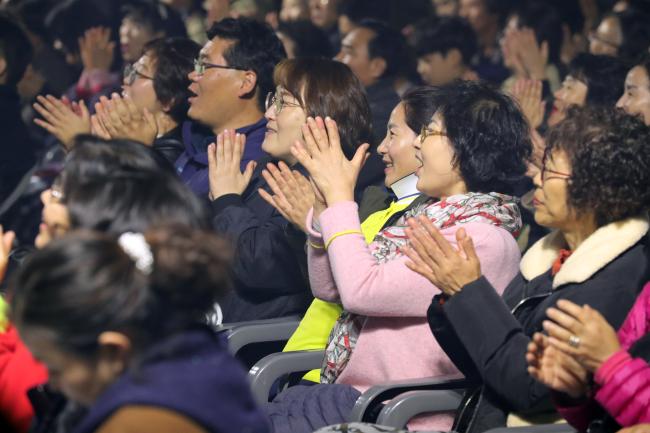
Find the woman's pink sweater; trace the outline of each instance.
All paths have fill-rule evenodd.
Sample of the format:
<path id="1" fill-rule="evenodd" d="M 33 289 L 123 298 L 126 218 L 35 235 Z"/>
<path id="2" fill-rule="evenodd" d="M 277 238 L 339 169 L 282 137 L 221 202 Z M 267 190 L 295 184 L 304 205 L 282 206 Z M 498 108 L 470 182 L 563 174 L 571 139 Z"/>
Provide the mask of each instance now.
<path id="1" fill-rule="evenodd" d="M 346 234 L 333 240 L 327 250 L 309 247 L 308 256 L 310 282 L 314 296 L 325 301 L 341 303 L 347 311 L 368 317 L 347 365 L 335 383 L 348 384 L 363 392 L 373 385 L 395 380 L 435 377 L 459 377 L 460 373 L 437 343 L 428 326 L 426 314 L 432 299 L 439 291 L 431 282 L 406 267 L 407 257 L 403 255 L 384 263 L 377 262 L 361 234 Z M 498 291 L 502 292 L 518 271 L 520 253 L 513 235 L 504 229 L 486 223 L 466 223 L 440 231 L 452 245 L 456 246 L 455 231 L 462 226 L 473 240 L 483 273 Z M 330 207 L 319 216 L 322 239 L 310 236 L 311 243 L 321 244 L 338 232 L 361 229 L 356 202 L 341 202 Z M 410 427 L 449 430 L 452 422 L 451 415 L 434 417 L 434 423 L 428 422 L 424 426 L 409 424 Z"/>

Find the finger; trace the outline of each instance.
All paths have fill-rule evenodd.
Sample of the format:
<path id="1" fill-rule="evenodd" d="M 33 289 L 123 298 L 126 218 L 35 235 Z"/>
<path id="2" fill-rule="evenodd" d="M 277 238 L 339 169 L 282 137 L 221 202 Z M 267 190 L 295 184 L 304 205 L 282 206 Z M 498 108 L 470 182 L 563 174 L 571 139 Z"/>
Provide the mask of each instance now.
<path id="1" fill-rule="evenodd" d="M 234 136 L 234 130 L 228 130 L 224 131 L 223 142 L 223 161 L 230 163 L 232 159 Z"/>
<path id="2" fill-rule="evenodd" d="M 548 317 L 560 326 L 573 333 L 577 333 L 582 327 L 582 325 L 577 318 L 570 314 L 566 314 L 566 313 L 556 308 L 550 308 L 546 311 Z"/>
<path id="3" fill-rule="evenodd" d="M 359 171 L 363 166 L 368 156 L 367 150 L 369 149 L 369 143 L 364 143 L 358 147 L 351 161 L 354 167 Z M 337 148 L 340 152 L 340 144 Z"/>
<path id="4" fill-rule="evenodd" d="M 47 109 L 40 104 L 39 103 L 35 103 L 34 102 L 33 107 L 48 123 L 53 125 L 56 124 L 58 125 L 59 123 L 58 119 L 53 116 Z M 35 119 L 35 121 L 37 120 L 41 120 L 39 119 Z"/>
<path id="5" fill-rule="evenodd" d="M 131 97 L 127 95 L 125 95 L 122 99 L 124 106 L 128 112 L 129 113 L 129 117 L 133 119 L 138 119 L 142 117 L 142 111 L 138 109 Z"/>
<path id="6" fill-rule="evenodd" d="M 543 321 L 543 327 L 549 336 L 548 341 L 549 345 L 555 346 L 557 348 L 567 353 L 573 354 L 577 353 L 576 348 L 568 344 L 569 339 L 572 334 L 564 329 L 549 321 Z"/>
<path id="7" fill-rule="evenodd" d="M 570 301 L 566 299 L 561 299 L 557 301 L 557 306 L 556 308 L 569 315 L 575 318 L 575 319 L 579 319 L 583 312 L 583 307 Z"/>
<path id="8" fill-rule="evenodd" d="M 462 228 L 457 231 L 457 237 L 458 243 L 461 249 L 464 253 L 467 260 L 471 261 L 480 262 L 473 243 L 473 239 L 467 235 L 465 230 L 466 229 Z"/>
<path id="9" fill-rule="evenodd" d="M 224 144 L 226 131 L 223 132 L 217 135 L 216 149 L 216 153 L 215 151 L 217 165 L 221 164 L 226 161 L 225 160 L 224 149 Z"/>
<path id="10" fill-rule="evenodd" d="M 154 132 L 154 136 L 158 136 L 158 126 L 154 116 L 147 108 L 143 108 L 143 117 L 146 124 L 149 129 Z"/>
<path id="11" fill-rule="evenodd" d="M 404 253 L 408 256 L 411 261 L 406 261 L 405 263 L 407 267 L 412 271 L 418 274 L 423 276 L 425 278 L 430 281 L 434 281 L 435 277 L 432 271 L 422 262 L 417 262 L 413 260 L 417 260 L 417 256 L 413 256 L 414 258 L 407 255 L 406 251 L 413 251 L 407 247 Z"/>
<path id="12" fill-rule="evenodd" d="M 415 220 L 411 218 L 408 222 L 409 227 L 404 230 L 409 240 L 411 246 L 432 270 L 436 270 L 439 266 L 441 260 L 444 256 L 435 243 L 429 238 L 424 230 L 419 226 Z"/>
<path id="13" fill-rule="evenodd" d="M 292 221 L 290 217 L 284 210 L 275 200 L 275 198 L 262 188 L 258 188 L 258 192 L 263 199 L 277 210 L 286 220 L 291 221 Z"/>
<path id="14" fill-rule="evenodd" d="M 322 118 L 318 117 L 317 116 L 317 120 L 310 117 L 306 120 L 311 131 L 315 141 L 316 145 L 321 152 L 330 148 L 326 132 Z"/>
<path id="15" fill-rule="evenodd" d="M 255 169 L 257 164 L 255 161 L 249 161 L 247 165 L 243 174 L 246 184 L 250 183 L 250 181 L 252 178 Z"/>
<path id="16" fill-rule="evenodd" d="M 7 254 L 11 251 L 14 241 L 16 236 L 14 231 L 9 231 L 5 233 L 2 232 L 2 228 L 0 225 L 0 239 L 2 239 L 2 242 L 4 250 Z"/>
<path id="17" fill-rule="evenodd" d="M 276 174 L 281 181 L 279 174 L 275 168 L 272 164 L 267 164 L 267 169 L 262 171 L 262 175 L 273 192 L 276 196 L 281 197 L 286 199 L 282 188 L 276 179 Z"/>
<path id="18" fill-rule="evenodd" d="M 215 172 L 213 171 L 217 169 L 217 164 L 216 155 L 217 147 L 214 143 L 210 143 L 207 148 L 208 166 L 209 173 L 210 172 Z"/>
<path id="19" fill-rule="evenodd" d="M 457 253 L 451 245 L 439 231 L 431 222 L 425 215 L 421 215 L 418 219 L 418 221 L 423 228 L 431 237 L 436 244 L 445 256 L 449 256 L 450 257 Z"/>
<path id="20" fill-rule="evenodd" d="M 341 150 L 340 138 L 339 134 L 338 127 L 335 121 L 328 116 L 325 120 L 324 124 L 326 129 L 330 147 Z"/>
<path id="21" fill-rule="evenodd" d="M 318 147 L 316 143 L 316 140 L 309 125 L 306 123 L 301 126 L 305 146 L 310 155 L 316 155 L 319 151 Z"/>
<path id="22" fill-rule="evenodd" d="M 119 119 L 121 125 L 128 125 L 131 119 L 130 113 L 126 105 L 122 99 L 117 93 L 112 93 L 112 101 L 114 109 L 113 110 Z"/>
<path id="23" fill-rule="evenodd" d="M 315 168 L 313 160 L 311 156 L 307 152 L 303 144 L 298 141 L 291 147 L 291 153 L 298 161 L 310 174 Z"/>
<path id="24" fill-rule="evenodd" d="M 46 98 L 49 103 L 52 104 L 53 109 L 57 115 L 61 118 L 63 118 L 71 112 L 71 107 L 65 104 L 60 100 L 51 95 L 47 95 Z"/>
<path id="25" fill-rule="evenodd" d="M 36 99 L 40 105 L 41 109 L 40 111 L 35 105 L 34 107 L 44 118 L 52 123 L 58 122 L 59 118 L 58 114 L 55 110 L 51 102 L 44 97 L 39 95 Z M 46 112 L 49 118 L 43 113 Z"/>
<path id="26" fill-rule="evenodd" d="M 51 134 L 57 136 L 59 129 L 47 122 L 37 118 L 33 120 L 35 124 L 44 129 Z"/>
<path id="27" fill-rule="evenodd" d="M 238 154 L 237 154 L 239 158 L 239 162 L 243 158 L 246 147 L 246 142 L 247 138 L 246 134 L 241 133 L 240 136 L 240 150 Z"/>
<path id="28" fill-rule="evenodd" d="M 79 111 L 81 118 L 85 120 L 89 120 L 90 116 L 89 111 L 84 100 L 83 99 L 79 101 L 78 106 Z"/>

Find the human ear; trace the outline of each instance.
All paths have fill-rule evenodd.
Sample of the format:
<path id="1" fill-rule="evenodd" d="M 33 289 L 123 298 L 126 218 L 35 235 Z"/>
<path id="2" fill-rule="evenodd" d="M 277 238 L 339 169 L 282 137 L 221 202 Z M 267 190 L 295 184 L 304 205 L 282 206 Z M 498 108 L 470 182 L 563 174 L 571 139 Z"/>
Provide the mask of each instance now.
<path id="1" fill-rule="evenodd" d="M 126 335 L 119 332 L 111 331 L 105 331 L 98 336 L 99 356 L 98 364 L 103 376 L 117 377 L 126 369 L 132 350 L 132 344 L 130 339 Z"/>
<path id="2" fill-rule="evenodd" d="M 239 88 L 238 96 L 242 97 L 250 94 L 254 92 L 257 84 L 257 74 L 253 71 L 244 71 L 244 75 Z"/>
<path id="3" fill-rule="evenodd" d="M 370 64 L 370 68 L 373 78 L 378 79 L 382 76 L 387 68 L 387 63 L 385 59 L 380 57 L 376 57 L 371 60 Z"/>

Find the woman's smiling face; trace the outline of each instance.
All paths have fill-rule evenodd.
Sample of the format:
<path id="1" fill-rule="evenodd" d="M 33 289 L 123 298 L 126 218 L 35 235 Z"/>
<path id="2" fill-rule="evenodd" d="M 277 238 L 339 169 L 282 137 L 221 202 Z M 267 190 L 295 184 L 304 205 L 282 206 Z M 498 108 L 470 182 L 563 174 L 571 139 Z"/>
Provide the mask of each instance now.
<path id="1" fill-rule="evenodd" d="M 377 149 L 385 165 L 385 185 L 388 187 L 397 181 L 415 172 L 420 164 L 415 155 L 416 152 L 413 143 L 417 135 L 407 124 L 404 103 L 399 103 L 392 112 L 387 127 L 387 132 L 386 136 Z"/>

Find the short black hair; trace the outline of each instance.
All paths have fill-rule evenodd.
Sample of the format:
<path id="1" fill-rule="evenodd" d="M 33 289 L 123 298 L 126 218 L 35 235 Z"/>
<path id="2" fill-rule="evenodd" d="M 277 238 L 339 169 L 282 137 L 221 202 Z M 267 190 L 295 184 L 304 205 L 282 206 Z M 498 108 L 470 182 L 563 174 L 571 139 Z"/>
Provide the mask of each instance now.
<path id="1" fill-rule="evenodd" d="M 32 46 L 27 36 L 21 27 L 15 23 L 15 18 L 4 12 L 0 12 L 0 57 L 4 58 L 6 62 L 6 67 L 5 71 L 0 71 L 6 78 L 7 85 L 12 86 L 16 86 L 23 76 L 27 67 L 32 60 L 33 52 Z"/>
<path id="2" fill-rule="evenodd" d="M 386 68 L 380 78 L 394 78 L 403 70 L 402 65 L 408 61 L 408 48 L 404 36 L 398 31 L 392 28 L 385 23 L 374 19 L 364 19 L 359 23 L 358 28 L 364 28 L 369 30 L 374 33 L 374 37 L 368 42 L 368 54 L 370 59 L 379 58 L 383 58 L 386 63 Z"/>
<path id="3" fill-rule="evenodd" d="M 430 123 L 433 116 L 438 109 L 438 101 L 436 97 L 438 90 L 436 87 L 426 86 L 420 86 L 407 90 L 400 99 L 404 106 L 405 116 L 405 121 L 411 130 L 418 134 L 420 133 L 422 127 Z"/>
<path id="4" fill-rule="evenodd" d="M 335 54 L 333 48 L 325 31 L 316 26 L 310 20 L 297 20 L 299 21 L 280 22 L 277 31 L 283 34 L 294 42 L 295 46 L 294 57 L 319 57 L 332 58 Z"/>
<path id="5" fill-rule="evenodd" d="M 578 212 L 593 212 L 599 226 L 646 213 L 650 208 L 650 128 L 641 120 L 613 108 L 587 107 L 573 107 L 569 110 L 565 119 L 550 129 L 547 135 L 546 155 L 552 155 L 553 150 L 565 151 L 571 161 L 572 173 L 568 187 L 568 205 Z"/>
<path id="6" fill-rule="evenodd" d="M 513 194 L 517 185 L 524 179 L 532 149 L 529 133 L 528 123 L 513 99 L 486 83 L 467 81 L 456 81 L 452 83 L 438 88 L 434 97 L 438 106 L 436 113 L 442 118 L 447 136 L 454 150 L 454 160 L 469 191 L 486 193 L 491 192 Z"/>
<path id="7" fill-rule="evenodd" d="M 478 51 L 478 44 L 476 35 L 470 24 L 464 19 L 455 15 L 454 17 L 443 17 L 435 19 L 428 19 L 417 24 L 415 31 L 415 48 L 416 54 L 419 58 L 432 53 L 439 53 L 445 56 L 451 49 L 456 49 L 461 53 L 464 65 L 469 65 L 472 59 Z"/>
<path id="8" fill-rule="evenodd" d="M 373 19 L 385 22 L 389 21 L 391 17 L 391 4 L 392 0 L 346 0 L 339 3 L 338 12 L 340 16 L 347 16 L 350 21 L 354 24 L 358 24 L 365 19 Z"/>
<path id="9" fill-rule="evenodd" d="M 560 61 L 560 51 L 563 37 L 562 22 L 558 12 L 552 5 L 538 0 L 530 1 L 520 1 L 513 10 L 512 15 L 518 16 L 518 23 L 519 27 L 527 27 L 533 30 L 539 44 L 545 41 L 548 43 L 549 53 L 549 61 L 557 65 Z"/>
<path id="10" fill-rule="evenodd" d="M 178 123 L 186 120 L 189 107 L 188 99 L 191 94 L 188 88 L 190 82 L 188 75 L 193 69 L 193 61 L 198 56 L 201 46 L 192 40 L 185 38 L 160 38 L 149 42 L 145 46 L 143 52 L 151 56 L 155 66 L 155 72 L 153 76 L 153 85 L 158 100 L 163 104 L 170 104 L 169 115 Z"/>
<path id="11" fill-rule="evenodd" d="M 225 18 L 213 24 L 207 32 L 208 39 L 218 38 L 235 42 L 224 52 L 224 58 L 228 65 L 253 71 L 257 74 L 258 106 L 263 112 L 267 93 L 274 90 L 273 75 L 274 68 L 282 59 L 286 58 L 286 53 L 280 40 L 270 26 L 251 19 L 243 18 Z"/>
<path id="12" fill-rule="evenodd" d="M 130 0 L 122 8 L 123 18 L 129 18 L 139 24 L 147 27 L 155 33 L 161 32 L 168 37 L 186 37 L 187 33 L 184 22 L 178 13 L 172 8 L 162 2 L 149 0 Z"/>
<path id="13" fill-rule="evenodd" d="M 625 62 L 616 57 L 604 55 L 596 55 L 588 53 L 580 53 L 570 62 L 568 74 L 586 84 L 588 89 L 586 100 L 587 105 L 608 107 L 613 108 L 623 92 L 626 75 L 629 69 Z"/>
<path id="14" fill-rule="evenodd" d="M 154 224 L 175 223 L 203 229 L 209 226 L 203 205 L 176 175 L 168 162 L 155 151 L 138 143 L 126 140 L 103 140 L 96 137 L 80 135 L 76 140 L 73 148 L 66 158 L 66 163 L 60 179 L 64 203 L 69 211 L 71 229 L 83 228 L 118 234 L 129 231 L 144 232 Z"/>

